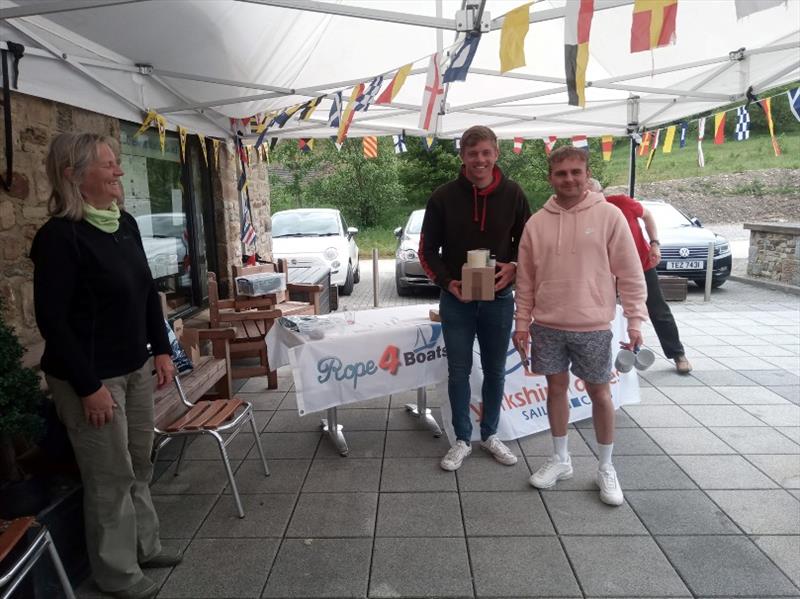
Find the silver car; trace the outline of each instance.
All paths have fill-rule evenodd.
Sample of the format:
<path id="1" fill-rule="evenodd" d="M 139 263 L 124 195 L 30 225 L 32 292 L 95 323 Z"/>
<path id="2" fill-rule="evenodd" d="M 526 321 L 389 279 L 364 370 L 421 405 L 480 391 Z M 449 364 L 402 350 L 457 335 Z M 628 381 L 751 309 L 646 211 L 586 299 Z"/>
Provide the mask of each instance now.
<path id="1" fill-rule="evenodd" d="M 419 261 L 418 250 L 422 225 L 425 212 L 424 208 L 412 212 L 404 226 L 395 229 L 394 233 L 398 240 L 398 246 L 396 250 L 396 287 L 398 295 L 403 296 L 409 295 L 414 288 L 422 288 L 431 289 L 435 286 L 425 273 Z"/>

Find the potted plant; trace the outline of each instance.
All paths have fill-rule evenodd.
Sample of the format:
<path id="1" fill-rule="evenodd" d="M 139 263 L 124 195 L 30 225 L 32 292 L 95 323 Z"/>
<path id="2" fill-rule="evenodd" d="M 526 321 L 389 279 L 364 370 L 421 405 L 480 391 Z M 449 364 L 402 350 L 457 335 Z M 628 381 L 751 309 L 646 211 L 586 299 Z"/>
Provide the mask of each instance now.
<path id="1" fill-rule="evenodd" d="M 18 462 L 18 449 L 32 445 L 43 428 L 44 421 L 40 414 L 44 395 L 41 389 L 39 376 L 33 369 L 22 367 L 22 358 L 24 351 L 12 329 L 5 321 L 2 300 L 0 300 L 0 488 L 4 493 L 9 485 L 22 480 L 26 477 Z"/>

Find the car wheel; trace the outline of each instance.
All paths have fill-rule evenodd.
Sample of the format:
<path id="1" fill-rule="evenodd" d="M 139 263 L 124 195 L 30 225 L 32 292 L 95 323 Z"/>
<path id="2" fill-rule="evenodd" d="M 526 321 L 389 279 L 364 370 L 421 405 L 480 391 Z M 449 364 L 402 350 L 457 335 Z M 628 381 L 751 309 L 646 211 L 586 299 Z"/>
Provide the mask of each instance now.
<path id="1" fill-rule="evenodd" d="M 360 281 L 360 260 L 359 263 L 353 275 L 353 283 L 357 285 Z"/>
<path id="2" fill-rule="evenodd" d="M 346 277 L 344 284 L 340 288 L 340 294 L 347 296 L 352 294 L 354 286 L 354 275 L 352 265 L 348 264 L 348 267 Z"/>

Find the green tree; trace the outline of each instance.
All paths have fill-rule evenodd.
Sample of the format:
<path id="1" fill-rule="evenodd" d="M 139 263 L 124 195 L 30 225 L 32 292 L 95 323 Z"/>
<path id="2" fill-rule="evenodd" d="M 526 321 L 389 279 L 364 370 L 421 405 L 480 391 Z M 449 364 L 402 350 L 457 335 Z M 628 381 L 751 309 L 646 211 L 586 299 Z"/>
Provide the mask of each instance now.
<path id="1" fill-rule="evenodd" d="M 310 207 L 318 205 L 309 198 L 308 193 L 310 188 L 319 172 L 324 171 L 330 155 L 327 140 L 315 140 L 313 150 L 304 153 L 300 148 L 297 140 L 289 139 L 278 144 L 270 154 L 271 162 L 276 165 L 274 170 L 270 169 L 271 204 L 273 212 L 284 209 Z"/>
<path id="2" fill-rule="evenodd" d="M 407 152 L 401 155 L 399 170 L 399 180 L 404 189 L 407 200 L 406 207 L 407 212 L 425 206 L 430 195 L 436 188 L 453 179 L 458 175 L 461 163 L 458 153 L 454 149 L 453 140 L 438 140 L 430 151 L 426 150 L 422 145 L 421 138 L 409 137 L 405 140 L 407 144 Z"/>
<path id="3" fill-rule="evenodd" d="M 398 179 L 397 157 L 394 153 L 391 138 L 378 138 L 379 149 L 377 158 L 368 159 L 363 156 L 362 139 L 347 139 L 338 153 L 327 152 L 331 167 L 324 177 L 315 178 L 309 185 L 308 196 L 315 198 L 315 205 L 320 206 L 326 205 L 338 208 L 343 212 L 347 220 L 359 227 L 370 227 L 394 223 L 397 218 L 398 207 L 405 205 L 404 190 Z M 325 142 L 332 147 L 332 142 Z"/>

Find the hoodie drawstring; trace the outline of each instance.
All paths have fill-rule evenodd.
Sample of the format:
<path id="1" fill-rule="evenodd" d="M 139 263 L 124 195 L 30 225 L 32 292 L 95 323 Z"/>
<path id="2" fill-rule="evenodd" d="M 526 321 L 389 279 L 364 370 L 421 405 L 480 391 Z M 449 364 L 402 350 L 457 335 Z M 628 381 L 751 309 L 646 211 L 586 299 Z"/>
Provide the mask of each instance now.
<path id="1" fill-rule="evenodd" d="M 558 211 L 558 229 L 557 238 L 556 255 L 560 255 L 560 250 L 562 231 L 562 227 L 563 211 Z"/>

